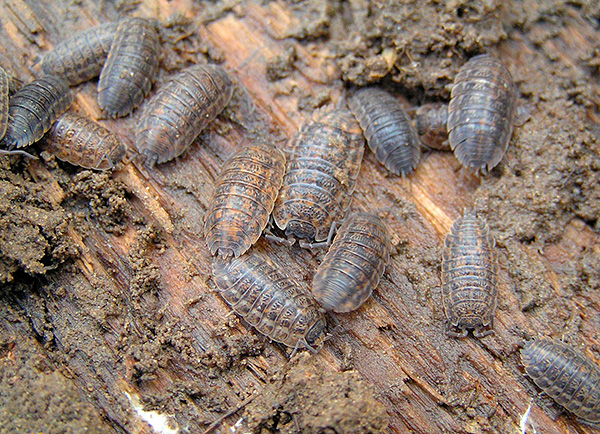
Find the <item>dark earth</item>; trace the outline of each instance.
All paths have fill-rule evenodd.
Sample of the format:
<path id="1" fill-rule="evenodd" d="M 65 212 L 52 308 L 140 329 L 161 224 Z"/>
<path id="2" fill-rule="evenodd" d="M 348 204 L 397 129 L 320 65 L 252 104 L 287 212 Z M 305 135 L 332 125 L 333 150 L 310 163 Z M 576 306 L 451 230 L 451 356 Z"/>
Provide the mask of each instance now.
<path id="1" fill-rule="evenodd" d="M 600 2 L 594 1 L 525 0 L 371 1 L 267 1 L 57 0 L 6 0 L 0 16 L 0 65 L 25 82 L 39 73 L 38 56 L 71 32 L 127 15 L 160 19 L 162 44 L 161 69 L 154 91 L 179 69 L 196 62 L 222 63 L 240 83 L 229 106 L 182 157 L 148 173 L 132 158 L 112 172 L 96 173 L 63 163 L 34 146 L 30 149 L 40 160 L 0 155 L 0 433 L 68 433 L 153 432 L 134 410 L 135 406 L 167 416 L 167 429 L 198 433 L 235 408 L 214 430 L 226 433 L 240 419 L 236 432 L 285 433 L 518 433 L 520 416 L 531 402 L 537 433 L 582 433 L 594 430 L 565 413 L 552 420 L 561 410 L 525 377 L 517 352 L 525 339 L 541 335 L 562 338 L 600 361 L 600 78 Z M 287 140 L 314 109 L 335 102 L 345 90 L 377 82 L 409 106 L 448 100 L 453 77 L 468 58 L 488 51 L 504 61 L 518 86 L 520 103 L 531 116 L 515 129 L 505 159 L 488 175 L 479 179 L 461 169 L 451 153 L 431 151 L 416 174 L 404 180 L 388 175 L 367 150 L 354 202 L 356 209 L 374 209 L 390 223 L 396 253 L 374 297 L 355 313 L 329 317 L 331 337 L 317 356 L 302 352 L 288 361 L 290 350 L 272 343 L 229 313 L 210 278 L 210 257 L 201 234 L 202 219 L 220 164 L 244 141 L 267 141 L 285 148 Z M 439 281 L 442 241 L 451 221 L 471 205 L 485 215 L 499 246 L 501 283 L 496 336 L 458 341 L 445 336 Z M 256 246 L 276 258 L 307 287 L 324 252 L 291 249 L 261 241 Z M 95 102 L 96 80 L 74 88 L 77 109 L 95 119 L 103 118 Z M 103 123 L 131 145 L 139 108 L 131 117 Z"/>

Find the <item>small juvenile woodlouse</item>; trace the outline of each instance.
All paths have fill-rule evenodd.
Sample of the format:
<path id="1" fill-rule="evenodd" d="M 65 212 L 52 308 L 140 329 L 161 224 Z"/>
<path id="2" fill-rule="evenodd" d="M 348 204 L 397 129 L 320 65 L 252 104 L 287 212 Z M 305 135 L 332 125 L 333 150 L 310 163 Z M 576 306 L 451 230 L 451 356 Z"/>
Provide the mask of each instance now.
<path id="1" fill-rule="evenodd" d="M 377 286 L 389 260 L 390 250 L 389 232 L 383 220 L 375 214 L 369 213 L 355 213 L 347 218 L 341 226 L 331 246 L 313 279 L 312 292 L 314 296 L 324 309 L 340 313 L 350 312 L 359 308 L 368 298 Z"/>
<path id="2" fill-rule="evenodd" d="M 276 341 L 296 349 L 304 347 L 314 352 L 316 347 L 322 339 L 326 326 L 326 322 L 313 300 L 303 292 L 298 282 L 288 276 L 267 257 L 257 254 L 247 254 L 231 260 L 218 257 L 213 261 L 213 273 L 221 296 L 234 311 L 261 333 Z"/>
<path id="3" fill-rule="evenodd" d="M 539 387 L 559 404 L 583 420 L 594 423 L 600 422 L 600 367 L 595 363 L 568 345 L 560 341 L 547 338 L 540 339 L 528 342 L 521 351 L 521 358 L 527 374 L 535 383 Z"/>
<path id="4" fill-rule="evenodd" d="M 58 43 L 53 50 L 45 54 L 42 60 L 42 69 L 46 74 L 60 76 L 72 86 L 89 80 L 99 75 L 103 67 L 107 57 L 119 23 L 111 22 L 87 29 L 76 34 L 72 37 Z"/>
<path id="5" fill-rule="evenodd" d="M 466 337 L 469 329 L 473 329 L 474 336 L 479 338 L 493 333 L 493 323 L 497 300 L 497 270 L 498 266 L 495 249 L 495 241 L 489 231 L 486 221 L 478 216 L 475 210 L 470 210 L 456 220 L 445 240 L 442 265 L 442 302 L 448 321 L 447 335 L 455 337 Z"/>
<path id="6" fill-rule="evenodd" d="M 229 102 L 233 93 L 233 83 L 224 69 L 216 65 L 196 65 L 183 70 L 155 94 L 145 108 L 137 130 L 135 142 L 138 152 L 146 157 L 145 166 L 151 166 L 168 161 L 182 154 L 207 125 L 222 111 Z"/>
<path id="7" fill-rule="evenodd" d="M 3 142 L 10 149 L 28 146 L 37 141 L 48 131 L 56 119 L 69 108 L 73 101 L 73 97 L 66 82 L 59 78 L 52 76 L 45 76 L 32 81 L 24 86 L 13 95 L 9 102 L 9 122 Z"/>
<path id="8" fill-rule="evenodd" d="M 417 131 L 423 144 L 430 148 L 443 151 L 447 151 L 451 150 L 448 140 L 447 120 L 448 118 L 448 105 L 443 103 L 432 103 L 418 107 L 415 113 L 415 122 Z"/>
<path id="9" fill-rule="evenodd" d="M 129 114 L 140 104 L 150 91 L 153 79 L 158 72 L 160 48 L 158 34 L 154 22 L 141 18 L 130 18 L 119 23 L 105 64 L 101 72 L 98 84 L 98 101 L 100 108 L 106 112 L 109 117 L 120 117 Z"/>
<path id="10" fill-rule="evenodd" d="M 419 139 L 410 119 L 397 99 L 383 89 L 369 87 L 358 90 L 350 99 L 349 105 L 362 128 L 368 144 L 379 162 L 385 166 L 392 174 L 405 176 L 415 169 L 420 159 L 421 151 Z"/>
<path id="11" fill-rule="evenodd" d="M 485 174 L 500 162 L 508 146 L 512 133 L 514 122 L 517 91 L 509 72 L 501 62 L 490 55 L 485 54 L 474 57 L 461 67 L 455 78 L 448 110 L 448 129 L 450 145 L 460 163 L 465 167 L 478 173 Z"/>
<path id="12" fill-rule="evenodd" d="M 126 148 L 118 137 L 100 125 L 87 118 L 71 112 L 67 112 L 57 120 L 46 136 L 45 150 L 53 154 L 59 159 L 75 165 L 90 169 L 103 170 L 112 168 L 125 156 Z"/>
<path id="13" fill-rule="evenodd" d="M 243 254 L 256 242 L 267 225 L 277 196 L 282 183 L 285 170 L 285 155 L 275 147 L 267 145 L 252 145 L 244 148 L 234 154 L 225 164 L 217 180 L 215 190 L 206 213 L 204 231 L 209 250 L 213 255 L 218 254 L 226 257 L 230 255 L 237 257 Z"/>
<path id="14" fill-rule="evenodd" d="M 310 247 L 312 242 L 320 243 L 330 239 L 336 224 L 341 222 L 351 201 L 351 196 L 355 187 L 364 151 L 364 139 L 360 127 L 350 112 L 345 107 L 331 110 L 321 109 L 316 111 L 309 122 L 305 123 L 291 142 L 293 153 L 288 163 L 283 185 L 275 205 L 273 216 L 274 223 L 292 241 L 299 238 L 301 247 Z"/>

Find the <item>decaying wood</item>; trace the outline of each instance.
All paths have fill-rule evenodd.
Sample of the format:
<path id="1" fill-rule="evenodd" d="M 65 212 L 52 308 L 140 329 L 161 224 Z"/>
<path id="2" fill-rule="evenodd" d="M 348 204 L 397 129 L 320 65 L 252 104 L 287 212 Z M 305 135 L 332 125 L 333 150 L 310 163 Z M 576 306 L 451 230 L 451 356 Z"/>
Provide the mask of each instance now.
<path id="1" fill-rule="evenodd" d="M 277 84 L 266 80 L 265 60 L 285 54 L 285 27 L 293 26 L 294 14 L 285 3 L 247 2 L 242 11 L 219 14 L 197 30 L 207 43 L 224 54 L 224 65 L 245 89 L 233 109 L 252 111 L 248 119 L 220 120 L 230 128 L 195 142 L 184 156 L 147 172 L 133 159 L 114 172 L 113 178 L 126 186 L 132 214 L 146 219 L 152 231 L 131 224 L 118 236 L 91 223 L 85 232 L 72 223 L 68 234 L 81 250 L 71 273 L 48 274 L 49 287 L 62 289 L 48 294 L 45 314 L 52 328 L 54 343 L 65 355 L 63 362 L 73 381 L 118 432 L 151 432 L 136 406 L 174 391 L 184 382 L 200 385 L 196 391 L 185 394 L 188 403 L 180 414 L 168 414 L 172 424 L 199 433 L 222 415 L 246 402 L 249 391 L 259 393 L 269 374 L 287 364 L 289 351 L 260 338 L 229 314 L 229 307 L 219 298 L 209 277 L 211 257 L 203 238 L 202 219 L 220 167 L 256 123 L 277 138 L 291 137 L 311 114 L 297 110 L 298 93 L 282 94 Z M 336 371 L 352 367 L 373 386 L 377 398 L 388 410 L 390 433 L 473 433 L 494 432 L 487 421 L 493 417 L 506 433 L 518 433 L 520 420 L 533 402 L 530 417 L 539 433 L 586 433 L 594 430 L 564 416 L 554 420 L 535 401 L 536 390 L 524 376 L 518 361 L 518 348 L 526 336 L 537 336 L 541 325 L 522 311 L 507 271 L 511 262 L 500 248 L 499 301 L 493 335 L 480 339 L 455 339 L 446 337 L 438 272 L 424 275 L 423 267 L 437 268 L 443 239 L 455 219 L 473 203 L 479 180 L 462 171 L 451 153 L 429 153 L 413 175 L 405 179 L 387 176 L 371 155 L 365 156 L 352 206 L 358 210 L 377 210 L 387 218 L 397 251 L 372 298 L 356 312 L 334 316 L 339 327 L 315 357 Z M 33 77 L 35 55 L 60 40 L 60 31 L 44 20 L 56 18 L 37 12 L 24 0 L 9 0 L 0 35 L 0 58 L 13 60 L 6 66 L 24 81 Z M 598 235 L 582 221 L 574 220 L 566 227 L 562 240 L 540 252 L 535 246 L 519 245 L 521 255 L 546 270 L 546 277 L 558 297 L 562 296 L 558 277 L 582 249 L 598 249 Z M 330 65 L 304 45 L 297 44 L 304 62 L 298 62 L 292 85 L 308 94 L 326 90 L 335 102 L 343 90 L 341 83 L 330 80 Z M 274 258 L 307 286 L 324 253 L 272 244 L 262 239 L 256 247 Z M 569 42 L 576 37 L 580 44 L 600 43 L 600 36 L 576 14 L 561 35 L 567 46 L 550 47 L 565 65 L 574 65 Z M 198 8 L 191 0 L 145 0 L 135 14 L 164 18 L 177 11 L 193 17 Z M 265 348 L 229 369 L 220 366 L 227 340 L 238 338 L 256 342 Z M 42 162 L 33 160 L 27 168 L 35 179 L 43 180 L 47 194 L 58 207 L 66 193 Z M 600 313 L 600 295 L 592 294 L 586 306 L 580 306 L 584 342 L 600 346 L 592 318 Z M 76 9 L 83 17 L 68 29 L 70 33 L 117 18 L 84 0 Z M 77 88 L 76 106 L 96 120 L 101 118 L 93 85 Z M 532 51 L 529 40 L 502 44 L 503 60 L 516 70 L 527 58 L 516 53 Z M 145 359 L 154 354 L 159 362 L 152 369 L 140 367 L 141 356 L 119 352 L 134 340 L 147 341 Z M 140 109 L 129 119 L 104 122 L 131 145 Z M 152 338 L 159 334 L 147 324 L 157 324 L 163 336 L 174 336 L 152 348 Z M 71 322 L 81 322 L 83 337 L 72 334 Z M 227 420 L 215 431 L 226 432 L 235 421 Z M 34 318 L 37 307 L 32 303 L 22 307 Z M 208 358 L 215 358 L 213 369 L 201 369 Z M 209 406 L 201 392 L 215 391 Z M 94 288 L 102 288 L 102 299 L 97 298 Z M 426 257 L 415 257 L 416 250 L 426 253 Z M 457 418 L 470 408 L 471 416 Z M 144 244 L 147 237 L 159 239 Z"/>

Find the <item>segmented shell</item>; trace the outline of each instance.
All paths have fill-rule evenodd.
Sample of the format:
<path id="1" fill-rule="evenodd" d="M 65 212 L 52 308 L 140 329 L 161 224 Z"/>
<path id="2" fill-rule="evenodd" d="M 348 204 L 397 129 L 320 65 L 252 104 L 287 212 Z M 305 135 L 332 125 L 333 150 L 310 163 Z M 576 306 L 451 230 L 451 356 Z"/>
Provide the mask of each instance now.
<path id="1" fill-rule="evenodd" d="M 277 227 L 285 232 L 286 236 L 298 239 L 318 242 L 326 240 L 334 222 L 341 222 L 349 205 L 359 172 L 364 151 L 364 140 L 361 129 L 349 111 L 344 109 L 319 110 L 314 113 L 311 121 L 306 122 L 291 142 L 293 153 L 288 163 L 283 185 L 273 211 L 273 218 Z"/>
<path id="2" fill-rule="evenodd" d="M 119 22 L 118 27 L 105 64 L 101 72 L 98 87 L 98 101 L 100 108 L 106 112 L 109 117 L 120 117 L 129 114 L 140 104 L 150 91 L 153 79 L 157 73 L 159 65 L 159 54 L 160 48 L 158 36 L 154 23 L 148 20 L 140 18 L 132 18 Z"/>
<path id="3" fill-rule="evenodd" d="M 182 154 L 200 133 L 225 107 L 230 101 L 233 91 L 233 86 L 232 82 L 224 69 L 216 65 L 197 65 L 185 69 L 173 78 L 168 84 L 161 88 L 146 106 L 137 130 L 135 142 L 138 152 L 146 156 L 146 165 L 151 165 L 168 161 Z"/>
<path id="4" fill-rule="evenodd" d="M 56 119 L 69 108 L 73 101 L 73 97 L 66 82 L 59 78 L 52 76 L 45 76 L 35 80 L 24 86 L 11 97 L 9 103 L 9 122 L 3 142 L 9 149 L 28 146 L 37 141 L 48 131 Z"/>
<path id="5" fill-rule="evenodd" d="M 215 190 L 206 213 L 204 231 L 210 253 L 225 256 L 233 255 L 237 257 L 244 253 L 257 241 L 267 224 L 282 182 L 285 170 L 285 155 L 279 150 L 269 145 L 254 145 L 242 149 L 233 155 L 225 164 L 217 180 Z"/>
<path id="6" fill-rule="evenodd" d="M 325 309 L 340 313 L 348 312 L 358 309 L 368 298 L 377 286 L 389 260 L 390 250 L 389 232 L 383 220 L 375 214 L 367 213 L 357 213 L 348 217 L 342 225 L 323 261 L 319 267 L 313 279 L 312 292 L 316 299 Z"/>
<path id="7" fill-rule="evenodd" d="M 102 69 L 106 60 L 119 23 L 111 22 L 87 29 L 57 44 L 53 50 L 45 54 L 42 60 L 42 68 L 45 73 L 62 77 L 71 85 L 76 85 L 98 76 Z"/>
<path id="8" fill-rule="evenodd" d="M 542 338 L 537 340 L 528 342 L 521 352 L 521 358 L 527 374 L 539 387 L 559 404 L 582 419 L 591 422 L 600 422 L 600 369 L 598 365 L 568 345 L 560 341 L 547 338 Z"/>
<path id="9" fill-rule="evenodd" d="M 71 112 L 67 112 L 55 123 L 46 136 L 45 150 L 53 154 L 59 159 L 75 165 L 90 169 L 103 170 L 112 168 L 125 156 L 126 148 L 118 137 L 103 127 L 87 118 Z"/>
<path id="10" fill-rule="evenodd" d="M 416 167 L 419 161 L 421 153 L 419 139 L 409 117 L 396 98 L 382 89 L 370 87 L 358 90 L 351 98 L 349 104 L 364 132 L 369 147 L 375 155 L 378 161 L 394 174 L 404 176 L 412 172 Z"/>
<path id="11" fill-rule="evenodd" d="M 500 61 L 488 55 L 481 55 L 473 58 L 461 67 L 455 78 L 448 110 L 448 129 L 450 145 L 459 161 L 463 166 L 476 172 L 485 174 L 500 162 L 508 146 L 513 129 L 517 91 L 509 72 Z"/>
<path id="12" fill-rule="evenodd" d="M 446 238 L 443 254 L 442 269 L 442 300 L 445 312 L 448 319 L 448 335 L 458 337 L 463 337 L 467 335 L 469 329 L 474 329 L 474 337 L 482 337 L 493 332 L 493 322 L 497 300 L 497 261 L 495 249 L 495 242 L 484 219 L 477 216 L 476 211 L 470 210 L 456 220 Z"/>
<path id="13" fill-rule="evenodd" d="M 416 128 L 422 143 L 431 148 L 438 150 L 447 151 L 451 149 L 448 140 L 447 122 L 448 116 L 448 105 L 441 103 L 434 103 L 421 106 L 416 110 L 415 118 Z"/>
<path id="14" fill-rule="evenodd" d="M 324 333 L 326 321 L 311 298 L 304 294 L 298 282 L 289 277 L 268 258 L 258 254 L 246 254 L 232 260 L 223 259 L 218 256 L 213 263 L 213 272 L 221 296 L 234 311 L 261 333 L 276 341 L 295 348 L 305 347 L 311 349 L 316 345 Z"/>

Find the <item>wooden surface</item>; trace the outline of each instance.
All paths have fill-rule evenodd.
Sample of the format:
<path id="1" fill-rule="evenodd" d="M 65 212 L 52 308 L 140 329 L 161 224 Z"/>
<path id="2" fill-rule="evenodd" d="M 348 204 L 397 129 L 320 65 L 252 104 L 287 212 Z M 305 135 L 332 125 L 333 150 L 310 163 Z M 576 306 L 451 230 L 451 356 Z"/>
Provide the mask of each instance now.
<path id="1" fill-rule="evenodd" d="M 202 218 L 220 167 L 244 139 L 269 137 L 283 147 L 311 112 L 297 110 L 298 95 L 327 91 L 335 103 L 343 91 L 325 41 L 302 43 L 284 38 L 294 19 L 293 9 L 284 3 L 243 2 L 220 13 L 186 0 L 146 0 L 133 12 L 138 16 L 165 18 L 175 12 L 208 18 L 196 31 L 211 53 L 222 53 L 224 64 L 245 91 L 236 92 L 232 112 L 220 117 L 213 128 L 182 157 L 146 173 L 131 161 L 111 175 L 125 186 L 130 219 L 123 232 L 109 233 L 93 221 L 70 224 L 69 234 L 82 253 L 68 272 L 47 275 L 46 315 L 56 347 L 66 355 L 58 364 L 118 432 L 151 432 L 134 407 L 139 399 L 147 410 L 157 406 L 181 432 L 200 432 L 227 410 L 234 408 L 253 392 L 259 393 L 270 373 L 287 364 L 289 351 L 267 342 L 229 314 L 228 306 L 216 295 L 210 277 L 210 257 L 202 236 Z M 389 414 L 390 433 L 518 433 L 521 418 L 532 404 L 530 418 L 539 433 L 585 433 L 593 430 L 564 415 L 555 420 L 538 403 L 537 390 L 523 374 L 517 351 L 524 338 L 550 332 L 522 307 L 509 271 L 513 258 L 500 248 L 499 304 L 493 336 L 460 340 L 446 337 L 440 301 L 439 263 L 442 242 L 454 219 L 475 200 L 481 180 L 462 171 L 451 153 L 431 152 L 413 175 L 405 179 L 390 177 L 367 150 L 353 202 L 353 209 L 375 209 L 388 220 L 397 250 L 374 296 L 357 312 L 334 316 L 338 327 L 316 357 L 333 370 L 355 369 L 372 387 Z M 67 33 L 117 18 L 117 13 L 107 2 L 96 6 L 85 0 L 56 15 L 49 14 L 54 5 L 19 0 L 4 2 L 0 46 L 2 66 L 15 72 L 23 81 L 33 77 L 35 58 Z M 569 261 L 578 260 L 583 249 L 599 251 L 598 234 L 578 219 L 571 220 L 561 240 L 539 252 L 536 245 L 512 244 L 523 260 L 531 260 L 558 298 L 565 296 L 559 283 Z M 288 248 L 261 240 L 256 247 L 272 256 L 307 286 L 324 252 Z M 571 28 L 561 29 L 561 46 L 551 47 L 565 64 L 575 61 L 577 45 L 600 40 L 594 28 L 575 14 Z M 300 59 L 291 78 L 269 83 L 265 74 L 265 61 L 286 53 L 288 44 L 294 44 Z M 600 346 L 597 330 L 600 296 L 592 292 L 585 306 L 579 306 L 585 343 Z M 58 207 L 67 193 L 41 161 L 32 161 L 28 169 Z M 95 119 L 100 118 L 94 82 L 75 88 L 77 108 Z M 131 144 L 140 109 L 132 117 L 103 123 Z M 516 63 L 522 58 L 514 53 L 533 50 L 530 40 L 505 42 L 499 50 Z M 233 355 L 229 346 L 236 338 L 261 348 L 258 355 Z M 63 28 L 47 16 L 78 17 Z M 240 415 L 225 420 L 219 432 L 226 432 Z M 187 403 L 163 402 L 185 394 Z M 35 325 L 36 305 L 26 304 Z M 73 323 L 80 324 L 81 336 L 74 332 Z M 181 393 L 183 383 L 195 386 Z M 168 76 L 164 69 L 159 84 Z"/>

